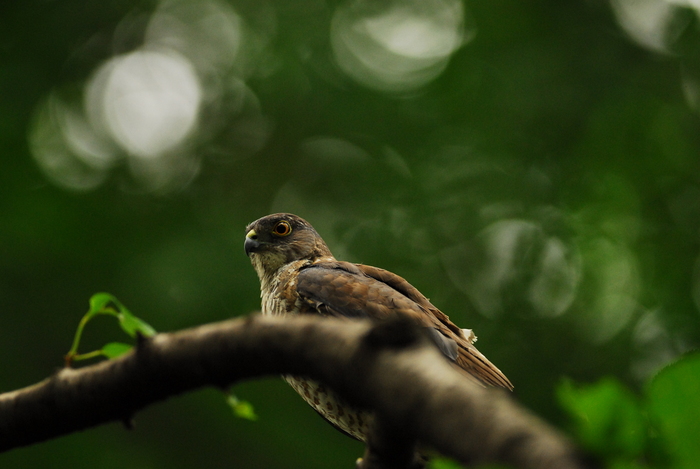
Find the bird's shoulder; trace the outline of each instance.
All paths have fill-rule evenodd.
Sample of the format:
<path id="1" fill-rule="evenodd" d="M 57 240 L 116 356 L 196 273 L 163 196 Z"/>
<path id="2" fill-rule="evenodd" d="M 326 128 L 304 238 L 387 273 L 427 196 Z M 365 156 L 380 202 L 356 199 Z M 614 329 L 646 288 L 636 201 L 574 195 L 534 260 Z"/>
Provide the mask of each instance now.
<path id="1" fill-rule="evenodd" d="M 302 261 L 294 261 L 283 266 L 272 275 L 261 276 L 261 304 L 263 314 L 275 315 L 298 314 L 300 306 L 299 298 L 296 292 L 296 283 L 299 270 L 306 262 Z"/>
<path id="2" fill-rule="evenodd" d="M 306 289 L 314 287 L 321 288 L 328 285 L 338 286 L 348 283 L 379 286 L 383 285 L 392 289 L 419 305 L 427 308 L 434 307 L 424 295 L 401 276 L 381 268 L 331 259 L 320 259 L 299 267 L 297 275 L 300 281 L 304 281 Z"/>

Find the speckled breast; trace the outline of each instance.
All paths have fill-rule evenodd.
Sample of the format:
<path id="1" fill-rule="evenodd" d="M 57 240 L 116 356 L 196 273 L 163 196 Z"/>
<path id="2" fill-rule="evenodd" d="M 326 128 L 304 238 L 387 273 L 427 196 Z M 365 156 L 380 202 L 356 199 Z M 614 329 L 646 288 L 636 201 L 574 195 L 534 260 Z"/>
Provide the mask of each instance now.
<path id="1" fill-rule="evenodd" d="M 350 406 L 334 392 L 324 385 L 314 381 L 287 375 L 283 377 L 302 398 L 327 420 L 342 431 L 359 440 L 364 442 L 372 416 L 369 412 L 359 411 Z"/>
<path id="2" fill-rule="evenodd" d="M 312 380 L 304 379 L 295 376 L 285 375 L 284 378 L 301 397 L 329 422 L 342 431 L 361 441 L 365 441 L 367 430 L 372 418 L 370 413 L 357 410 L 351 407 L 333 391 L 326 386 Z M 296 293 L 294 272 L 305 262 L 300 261 L 281 268 L 272 279 L 262 279 L 261 301 L 263 315 L 277 315 L 281 316 L 298 314 L 304 305 Z"/>

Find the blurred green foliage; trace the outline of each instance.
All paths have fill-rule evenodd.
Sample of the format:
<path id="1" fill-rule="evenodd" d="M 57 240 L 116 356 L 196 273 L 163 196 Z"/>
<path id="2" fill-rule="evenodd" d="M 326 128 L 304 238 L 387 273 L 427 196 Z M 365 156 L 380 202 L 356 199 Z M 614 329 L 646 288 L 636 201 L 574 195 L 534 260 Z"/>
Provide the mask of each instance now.
<path id="1" fill-rule="evenodd" d="M 406 277 L 459 325 L 476 330 L 479 348 L 514 382 L 516 399 L 562 427 L 569 419 L 552 398 L 564 375 L 581 384 L 615 377 L 589 389 L 578 383 L 560 391 L 570 406 L 595 418 L 596 428 L 573 426 L 593 448 L 608 433 L 602 455 L 642 465 L 656 461 L 653 428 L 670 441 L 664 444 L 673 467 L 682 467 L 695 453 L 681 436 L 692 423 L 692 377 L 682 370 L 688 362 L 662 370 L 647 388 L 644 384 L 662 368 L 700 344 L 700 118 L 700 45 L 697 11 L 659 0 L 641 16 L 636 9 L 643 2 L 547 2 L 427 0 L 423 2 L 184 0 L 97 2 L 27 0 L 0 4 L 0 350 L 0 392 L 43 380 L 59 365 L 91 293 L 108 290 L 159 331 L 174 330 L 259 309 L 259 283 L 242 250 L 244 225 L 270 212 L 291 211 L 311 221 L 339 258 L 380 266 Z M 0 467 L 77 467 L 322 467 L 351 465 L 363 447 L 332 430 L 278 379 L 237 385 L 235 395 L 254 402 L 259 421 L 234 420 L 219 392 L 208 390 L 169 401 L 138 414 L 133 433 L 116 424 L 0 455 Z M 96 318 L 81 341 L 81 350 L 98 350 L 113 337 L 113 324 Z"/>
<path id="2" fill-rule="evenodd" d="M 226 400 L 227 403 L 237 417 L 245 419 L 254 421 L 258 419 L 257 415 L 255 413 L 253 406 L 250 402 L 241 400 L 236 397 L 234 393 L 229 393 Z"/>
<path id="3" fill-rule="evenodd" d="M 700 355 L 695 353 L 664 369 L 650 383 L 646 390 L 648 411 L 651 419 L 660 429 L 661 437 L 668 446 L 668 450 L 672 463 L 671 467 L 684 468 L 696 467 L 700 457 L 700 448 L 697 443 L 700 439 L 700 427 L 698 423 L 700 415 Z"/>
<path id="4" fill-rule="evenodd" d="M 575 430 L 585 448 L 600 453 L 607 458 L 633 459 L 641 454 L 647 439 L 646 423 L 639 404 L 631 392 L 614 379 L 604 379 L 596 384 L 578 389 L 569 381 L 564 382 L 558 389 L 559 401 L 575 419 Z"/>
<path id="5" fill-rule="evenodd" d="M 558 389 L 558 400 L 573 418 L 573 432 L 584 448 L 607 462 L 608 467 L 625 468 L 663 467 L 685 469 L 696 468 L 699 455 L 700 427 L 697 423 L 700 416 L 700 356 L 697 352 L 685 357 L 664 369 L 647 384 L 643 397 L 639 398 L 613 378 L 606 378 L 593 385 L 577 387 L 567 380 Z"/>
<path id="6" fill-rule="evenodd" d="M 577 385 L 566 379 L 557 388 L 557 396 L 559 403 L 569 416 L 568 426 L 574 440 L 589 455 L 602 463 L 603 467 L 618 469 L 668 468 L 679 469 L 696 468 L 700 455 L 700 427 L 697 422 L 700 417 L 700 353 L 695 352 L 668 366 L 650 380 L 645 387 L 643 396 L 639 397 L 616 379 L 608 377 L 590 385 Z M 430 463 L 430 469 L 458 469 L 462 466 L 448 459 L 436 459 Z"/>

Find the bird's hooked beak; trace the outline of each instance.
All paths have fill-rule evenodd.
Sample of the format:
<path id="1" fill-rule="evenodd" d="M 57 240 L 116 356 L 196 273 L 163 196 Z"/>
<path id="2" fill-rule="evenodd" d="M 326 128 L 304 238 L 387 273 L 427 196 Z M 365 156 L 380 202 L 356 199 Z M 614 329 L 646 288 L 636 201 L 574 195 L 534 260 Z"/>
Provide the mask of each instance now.
<path id="1" fill-rule="evenodd" d="M 258 240 L 258 236 L 255 230 L 251 229 L 246 235 L 246 238 L 244 244 L 244 248 L 246 255 L 250 257 L 250 254 L 257 251 L 261 244 Z"/>

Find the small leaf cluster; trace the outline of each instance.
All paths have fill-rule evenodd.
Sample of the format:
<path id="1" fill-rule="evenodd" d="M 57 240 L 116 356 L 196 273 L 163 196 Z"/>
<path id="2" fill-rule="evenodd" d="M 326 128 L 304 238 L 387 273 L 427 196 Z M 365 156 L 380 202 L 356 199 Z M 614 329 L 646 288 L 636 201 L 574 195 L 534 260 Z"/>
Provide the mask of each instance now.
<path id="1" fill-rule="evenodd" d="M 143 337 L 151 337 L 156 334 L 156 330 L 143 320 L 133 314 L 114 296 L 108 293 L 96 293 L 89 300 L 89 310 L 83 317 L 78 325 L 71 349 L 64 357 L 66 366 L 70 366 L 73 362 L 98 357 L 113 359 L 125 354 L 132 349 L 133 345 L 120 342 L 111 342 L 106 344 L 100 349 L 85 353 L 78 353 L 80 341 L 85 327 L 89 321 L 98 316 L 103 315 L 112 316 L 116 318 L 121 329 L 132 338 Z M 236 395 L 229 391 L 226 397 L 227 404 L 232 410 L 235 416 L 244 419 L 254 421 L 258 418 L 251 403 L 240 399 Z"/>
<path id="2" fill-rule="evenodd" d="M 88 322 L 99 315 L 106 315 L 115 317 L 123 331 L 134 339 L 139 335 L 150 338 L 156 334 L 156 330 L 147 323 L 133 314 L 115 297 L 108 293 L 97 293 L 90 298 L 88 311 L 83 317 L 78 325 L 71 349 L 65 356 L 66 366 L 70 366 L 73 362 L 98 357 L 115 358 L 129 352 L 134 346 L 120 342 L 112 342 L 104 345 L 101 349 L 81 354 L 78 350 L 83 331 Z"/>

